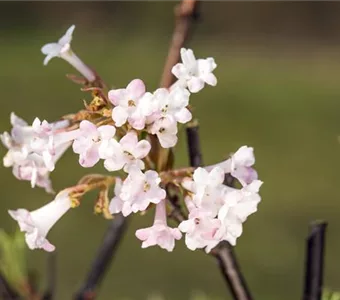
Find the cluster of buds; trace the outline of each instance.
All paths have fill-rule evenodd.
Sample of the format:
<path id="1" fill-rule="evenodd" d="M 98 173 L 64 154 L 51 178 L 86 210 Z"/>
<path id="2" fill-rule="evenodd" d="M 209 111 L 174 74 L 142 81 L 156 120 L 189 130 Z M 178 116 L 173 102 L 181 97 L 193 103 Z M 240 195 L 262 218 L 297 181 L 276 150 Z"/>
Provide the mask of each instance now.
<path id="1" fill-rule="evenodd" d="M 98 190 L 98 197 L 93 210 L 109 219 L 120 213 L 127 216 L 133 213 L 144 214 L 155 206 L 155 216 L 153 226 L 136 230 L 136 237 L 141 240 L 143 248 L 156 245 L 169 251 L 174 249 L 175 243 L 184 233 L 186 246 L 192 250 L 204 248 L 208 252 L 224 239 L 234 246 L 242 231 L 242 225 L 250 214 L 254 213 L 261 199 L 258 193 L 262 182 L 257 179 L 257 173 L 253 167 L 255 160 L 252 147 L 243 146 L 226 160 L 213 166 L 173 170 L 173 154 L 172 149 L 177 143 L 178 123 L 185 124 L 192 121 L 192 115 L 189 104 L 191 95 L 203 89 L 205 85 L 215 86 L 218 82 L 213 72 L 217 65 L 213 58 L 196 59 L 192 50 L 181 48 L 181 62 L 172 67 L 172 73 L 178 80 L 169 88 L 160 88 L 153 92 L 148 92 L 143 81 L 139 79 L 132 80 L 126 88 L 107 90 L 103 80 L 73 52 L 70 45 L 75 26 L 71 26 L 58 42 L 45 45 L 41 50 L 46 56 L 44 64 L 54 57 L 59 57 L 67 61 L 81 73 L 83 78 L 69 77 L 78 83 L 83 84 L 83 90 L 91 93 L 92 99 L 89 104 L 85 103 L 85 108 L 76 113 L 67 115 L 56 122 L 41 121 L 36 117 L 31 126 L 12 112 L 11 117 L 12 131 L 1 135 L 2 142 L 9 149 L 4 159 L 4 166 L 11 167 L 16 178 L 29 181 L 32 187 L 42 187 L 49 193 L 54 193 L 49 176 L 59 159 L 69 147 L 79 156 L 79 165 L 89 169 L 101 161 L 109 174 L 93 174 L 83 177 L 76 185 L 60 191 L 50 203 L 34 211 L 23 209 L 9 211 L 10 216 L 18 222 L 21 230 L 25 232 L 26 242 L 30 249 L 42 248 L 47 251 L 52 251 L 56 248 L 46 238 L 50 229 L 69 210 L 80 205 L 82 197 L 87 191 Z M 169 227 L 168 218 L 173 218 L 173 210 L 177 210 L 182 217 L 177 220 L 177 227 Z M 238 188 L 223 184 L 227 175 L 237 182 Z M 114 194 L 111 200 L 109 195 L 112 189 Z M 176 201 L 173 200 L 172 194 L 176 194 Z"/>

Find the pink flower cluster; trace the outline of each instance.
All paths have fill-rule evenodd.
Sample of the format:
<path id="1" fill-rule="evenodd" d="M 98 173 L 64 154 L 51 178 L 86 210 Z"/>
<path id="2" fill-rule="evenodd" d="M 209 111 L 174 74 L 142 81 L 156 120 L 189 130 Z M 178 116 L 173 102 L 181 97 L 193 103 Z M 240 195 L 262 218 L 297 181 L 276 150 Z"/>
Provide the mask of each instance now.
<path id="1" fill-rule="evenodd" d="M 242 224 L 250 214 L 254 213 L 261 199 L 258 192 L 262 182 L 257 179 L 257 173 L 252 167 L 255 161 L 252 148 L 243 146 L 229 159 L 214 166 L 196 169 L 192 177 L 185 178 L 181 183 L 186 206 L 189 212 L 188 220 L 183 221 L 177 228 L 172 228 L 167 225 L 167 196 L 160 174 L 155 170 L 151 169 L 149 164 L 152 145 L 150 137 L 155 136 L 162 148 L 174 147 L 177 143 L 178 123 L 185 124 L 193 118 L 189 108 L 189 100 L 191 93 L 198 93 L 206 84 L 214 86 L 218 83 L 212 71 L 217 67 L 213 58 L 196 59 L 192 50 L 182 48 L 181 53 L 182 62 L 173 67 L 172 72 L 178 79 L 170 89 L 160 88 L 153 92 L 147 92 L 142 80 L 134 79 L 124 88 L 111 90 L 105 95 L 109 102 L 107 108 L 112 112 L 105 125 L 84 119 L 76 122 L 65 120 L 49 123 L 36 118 L 31 126 L 12 112 L 11 119 L 12 129 L 10 134 L 6 132 L 1 135 L 2 142 L 9 149 L 3 161 L 6 167 L 12 167 L 13 173 L 18 179 L 31 181 L 31 185 L 45 188 L 47 192 L 53 192 L 49 175 L 55 168 L 55 164 L 70 146 L 79 157 L 79 164 L 85 168 L 91 168 L 101 161 L 108 172 L 121 171 L 122 178 L 116 177 L 113 197 L 108 208 L 111 214 L 121 213 L 125 216 L 139 212 L 143 212 L 155 205 L 155 219 L 152 227 L 137 230 L 136 235 L 142 242 L 142 248 L 157 245 L 169 251 L 174 249 L 175 241 L 180 239 L 184 233 L 187 247 L 192 250 L 203 247 L 208 252 L 224 239 L 234 245 L 242 232 Z M 71 208 L 72 198 L 69 190 L 65 189 L 59 193 L 53 201 L 32 212 L 22 209 L 8 212 L 18 222 L 21 230 L 26 233 L 26 242 L 31 249 L 41 248 L 47 251 L 53 251 L 55 247 L 45 238 L 54 224 Z M 45 45 L 41 51 L 46 54 L 45 65 L 52 57 L 60 57 L 72 64 L 89 82 L 93 82 L 97 76 L 72 51 L 70 46 L 74 26 L 72 26 L 58 42 Z M 230 174 L 241 183 L 242 189 L 231 188 L 223 184 L 226 174 Z"/>

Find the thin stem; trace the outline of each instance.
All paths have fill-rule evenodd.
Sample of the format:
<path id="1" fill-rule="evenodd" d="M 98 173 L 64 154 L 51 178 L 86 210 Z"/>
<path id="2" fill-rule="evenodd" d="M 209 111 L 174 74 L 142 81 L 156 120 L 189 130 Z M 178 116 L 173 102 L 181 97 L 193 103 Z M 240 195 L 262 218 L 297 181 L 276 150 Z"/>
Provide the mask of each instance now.
<path id="1" fill-rule="evenodd" d="M 200 143 L 198 132 L 199 128 L 197 124 L 196 126 L 188 126 L 186 130 L 187 136 L 188 149 L 189 153 L 190 166 L 194 167 L 198 167 L 202 165 L 202 157 Z"/>
<path id="2" fill-rule="evenodd" d="M 161 79 L 160 86 L 163 87 L 168 88 L 174 83 L 175 79 L 171 71 L 174 65 L 178 63 L 180 58 L 180 49 L 183 47 L 189 36 L 190 26 L 191 28 L 192 21 L 197 19 L 198 13 L 197 7 L 199 2 L 195 0 L 182 0 L 180 4 L 175 7 L 175 28 L 173 34 L 171 43 L 166 61 Z"/>
<path id="3" fill-rule="evenodd" d="M 76 300 L 86 300 L 95 299 L 95 292 L 98 287 L 102 281 L 113 259 L 127 227 L 127 219 L 120 214 L 119 214 L 111 221 L 109 226 L 104 236 L 103 242 L 101 244 L 96 255 L 92 265 L 84 282 L 79 290 L 76 294 L 74 298 Z"/>
<path id="4" fill-rule="evenodd" d="M 327 222 L 315 222 L 310 225 L 309 233 L 307 238 L 306 245 L 305 277 L 304 290 L 303 300 L 320 300 L 322 296 L 323 280 L 324 258 L 325 238 L 325 234 L 327 226 Z"/>

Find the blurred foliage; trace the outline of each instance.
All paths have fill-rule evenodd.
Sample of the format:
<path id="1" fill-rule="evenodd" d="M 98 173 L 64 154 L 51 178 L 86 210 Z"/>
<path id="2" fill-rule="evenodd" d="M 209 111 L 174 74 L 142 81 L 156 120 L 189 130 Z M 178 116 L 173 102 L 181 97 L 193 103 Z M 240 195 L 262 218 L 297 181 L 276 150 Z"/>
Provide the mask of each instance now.
<path id="1" fill-rule="evenodd" d="M 17 291 L 24 295 L 25 293 L 25 287 L 27 283 L 28 277 L 27 263 L 26 258 L 26 254 L 28 250 L 25 242 L 24 235 L 18 230 L 12 235 L 7 234 L 4 230 L 0 229 L 0 272 L 6 279 L 11 286 Z"/>
<path id="2" fill-rule="evenodd" d="M 340 292 L 333 292 L 329 290 L 326 289 L 323 294 L 322 296 L 322 300 L 340 300 Z"/>

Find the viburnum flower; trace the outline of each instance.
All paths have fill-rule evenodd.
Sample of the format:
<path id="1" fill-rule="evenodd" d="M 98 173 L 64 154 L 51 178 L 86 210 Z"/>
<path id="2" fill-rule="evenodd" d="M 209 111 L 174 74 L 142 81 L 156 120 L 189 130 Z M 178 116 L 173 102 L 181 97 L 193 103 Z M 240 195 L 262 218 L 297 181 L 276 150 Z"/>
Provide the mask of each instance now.
<path id="1" fill-rule="evenodd" d="M 192 50 L 183 48 L 181 50 L 181 56 L 182 62 L 175 65 L 172 69 L 172 73 L 178 78 L 179 82 L 174 86 L 181 85 L 185 87 L 187 86 L 190 92 L 195 93 L 199 92 L 204 87 L 205 83 L 214 86 L 217 84 L 217 80 L 215 76 L 212 72 L 217 66 L 213 58 L 210 57 L 205 59 L 196 59 Z"/>
<path id="2" fill-rule="evenodd" d="M 227 216 L 228 214 L 232 214 L 236 216 L 241 222 L 245 222 L 248 216 L 252 214 L 257 211 L 257 206 L 262 199 L 258 193 L 261 186 L 263 182 L 259 180 L 254 180 L 252 183 L 246 186 L 239 190 L 240 189 L 229 188 L 227 193 L 225 195 L 224 200 L 224 204 L 221 208 L 219 212 L 219 217 L 221 220 Z"/>
<path id="3" fill-rule="evenodd" d="M 220 167 L 216 167 L 209 172 L 203 168 L 197 168 L 193 175 L 193 180 L 185 180 L 182 185 L 188 190 L 193 193 L 192 200 L 196 207 L 202 209 L 208 213 L 213 217 L 217 215 L 218 210 L 223 203 L 223 198 L 225 190 L 225 186 L 223 185 L 224 177 L 224 171 Z"/>
<path id="4" fill-rule="evenodd" d="M 133 79 L 128 85 L 125 89 L 110 90 L 108 94 L 109 99 L 115 107 L 113 108 L 112 113 L 112 118 L 115 122 L 115 126 L 119 127 L 123 125 L 128 121 L 131 126 L 139 131 L 145 127 L 145 123 L 146 115 L 144 115 L 140 106 L 139 105 L 139 101 L 146 91 L 145 85 L 142 80 L 138 79 Z"/>
<path id="5" fill-rule="evenodd" d="M 147 129 L 149 133 L 157 135 L 158 139 L 160 143 L 163 148 L 167 148 L 174 147 L 177 143 L 178 140 L 177 133 L 178 132 L 177 123 L 172 117 L 167 116 L 161 118 L 157 120 Z"/>
<path id="6" fill-rule="evenodd" d="M 123 201 L 129 204 L 129 207 L 125 205 L 125 216 L 132 212 L 143 211 L 148 207 L 150 203 L 157 204 L 167 196 L 165 190 L 159 187 L 161 180 L 157 172 L 152 170 L 149 170 L 144 173 L 138 168 L 134 166 L 129 169 L 129 174 L 123 183 L 119 197 Z"/>
<path id="7" fill-rule="evenodd" d="M 137 133 L 134 131 L 130 131 L 117 143 L 112 144 L 112 147 L 111 147 L 105 143 L 112 143 L 109 141 L 100 145 L 99 151 L 101 158 L 105 159 L 104 165 L 107 170 L 111 171 L 115 171 L 124 168 L 124 171 L 127 172 L 131 166 L 135 166 L 140 169 L 144 169 L 145 165 L 142 159 L 147 156 L 151 148 L 150 143 L 146 140 L 138 141 Z"/>
<path id="8" fill-rule="evenodd" d="M 83 75 L 89 82 L 93 82 L 96 78 L 96 76 L 92 70 L 80 60 L 80 58 L 72 51 L 71 47 L 72 35 L 76 25 L 72 25 L 66 32 L 58 41 L 57 43 L 49 43 L 45 45 L 41 48 L 41 52 L 46 55 L 44 61 L 44 65 L 47 65 L 50 60 L 55 57 L 59 57 L 64 59 L 69 63 Z"/>
<path id="9" fill-rule="evenodd" d="M 147 102 L 143 105 L 152 106 L 153 113 L 148 119 L 153 121 L 160 118 L 169 117 L 180 123 L 185 123 L 189 122 L 192 118 L 192 114 L 187 107 L 189 104 L 189 100 L 190 94 L 188 90 L 181 87 L 177 87 L 169 91 L 168 89 L 162 88 L 157 89 L 153 94 L 153 99 L 148 99 L 149 102 L 154 102 L 151 104 Z"/>
<path id="10" fill-rule="evenodd" d="M 26 180 L 31 181 L 32 188 L 36 185 L 45 188 L 47 192 L 53 192 L 49 178 L 49 174 L 54 168 L 56 162 L 67 149 L 70 145 L 70 141 L 65 138 L 63 131 L 69 125 L 69 121 L 60 121 L 50 124 L 46 121 L 41 122 L 37 117 L 31 126 L 23 120 L 12 113 L 11 116 L 11 123 L 13 127 L 10 135 L 6 132 L 1 135 L 1 140 L 8 151 L 3 161 L 5 167 L 12 167 L 14 176 L 20 180 Z"/>
<path id="11" fill-rule="evenodd" d="M 79 134 L 75 139 L 73 143 L 73 151 L 79 155 L 79 164 L 84 167 L 93 167 L 100 159 L 99 149 L 103 143 L 106 148 L 119 143 L 113 138 L 116 132 L 115 127 L 110 125 L 105 125 L 98 127 L 94 124 L 84 119 L 80 124 L 78 130 L 74 132 Z"/>
<path id="12" fill-rule="evenodd" d="M 58 194 L 54 200 L 42 207 L 38 209 L 31 212 L 25 209 L 11 210 L 8 211 L 11 217 L 17 221 L 22 232 L 25 232 L 25 237 L 27 245 L 31 249 L 35 249 L 40 248 L 46 251 L 50 252 L 55 250 L 55 246 L 48 241 L 46 237 L 50 230 L 54 225 L 71 207 L 71 202 L 68 193 L 65 191 L 63 191 Z"/>
<path id="13" fill-rule="evenodd" d="M 208 170 L 208 171 L 212 169 L 217 166 L 223 169 L 225 173 L 230 173 L 234 177 L 238 179 L 243 186 L 245 186 L 249 184 L 253 181 L 257 179 L 258 177 L 256 170 L 251 167 L 255 164 L 254 148 L 246 146 L 242 146 L 227 160 L 222 162 L 215 165 L 209 166 L 204 169 Z"/>
<path id="14" fill-rule="evenodd" d="M 166 211 L 165 200 L 162 201 L 156 205 L 156 210 L 155 214 L 154 223 L 152 227 L 140 229 L 136 231 L 136 237 L 142 241 L 142 248 L 146 248 L 148 247 L 157 245 L 163 249 L 165 249 L 170 252 L 174 250 L 175 244 L 175 240 L 179 240 L 182 235 L 178 228 L 172 228 L 167 225 L 167 218 Z"/>
<path id="15" fill-rule="evenodd" d="M 116 214 L 122 212 L 123 215 L 126 216 L 131 213 L 130 206 L 128 202 L 125 202 L 121 200 L 119 196 L 121 192 L 122 185 L 122 181 L 121 178 L 117 177 L 116 176 L 114 191 L 114 195 L 115 195 L 110 202 L 109 206 L 109 210 L 111 214 Z M 124 203 L 127 208 L 126 209 L 122 208 L 124 207 Z M 127 211 L 128 211 L 128 213 L 124 213 Z"/>
<path id="16" fill-rule="evenodd" d="M 188 208 L 189 212 L 188 220 L 182 221 L 179 226 L 179 230 L 185 233 L 185 242 L 187 246 L 190 250 L 194 250 L 203 248 L 207 247 L 206 250 L 208 252 L 218 244 L 220 240 L 214 239 L 215 234 L 221 225 L 221 221 L 216 218 L 214 218 L 210 212 L 197 208 L 191 201 L 193 200 L 189 197 L 186 197 L 185 201 Z"/>

